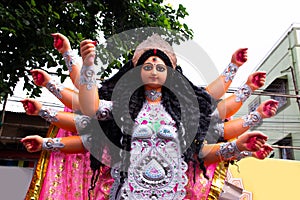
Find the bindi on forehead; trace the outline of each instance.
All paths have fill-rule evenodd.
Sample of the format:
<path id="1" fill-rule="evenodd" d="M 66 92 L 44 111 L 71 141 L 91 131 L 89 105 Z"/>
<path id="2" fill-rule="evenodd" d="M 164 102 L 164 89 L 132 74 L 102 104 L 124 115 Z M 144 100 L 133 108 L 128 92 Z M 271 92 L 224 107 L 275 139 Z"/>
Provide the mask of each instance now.
<path id="1" fill-rule="evenodd" d="M 158 60 L 157 57 L 153 57 L 152 60 L 154 62 L 156 62 Z"/>

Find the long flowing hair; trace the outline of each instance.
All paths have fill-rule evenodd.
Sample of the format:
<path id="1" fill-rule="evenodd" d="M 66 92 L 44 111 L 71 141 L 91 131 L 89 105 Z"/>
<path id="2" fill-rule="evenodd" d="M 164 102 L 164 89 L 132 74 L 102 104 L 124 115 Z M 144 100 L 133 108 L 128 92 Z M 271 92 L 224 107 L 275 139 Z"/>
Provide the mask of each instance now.
<path id="1" fill-rule="evenodd" d="M 175 70 L 171 67 L 168 67 L 166 83 L 162 87 L 162 105 L 176 123 L 181 148 L 185 150 L 182 155 L 185 161 L 194 163 L 194 169 L 197 163 L 206 177 L 206 169 L 201 154 L 201 150 L 210 122 L 210 117 L 215 105 L 214 101 L 204 88 L 198 87 L 188 80 L 182 73 L 181 67 L 177 66 Z M 101 88 L 99 88 L 99 95 L 100 99 L 111 100 L 113 92 L 117 92 L 118 98 L 113 100 L 113 108 L 121 112 L 114 113 L 113 119 L 103 122 L 99 121 L 102 129 L 107 137 L 116 145 L 121 148 L 121 152 L 109 152 L 112 159 L 121 160 L 121 178 L 120 183 L 122 184 L 127 176 L 127 171 L 129 164 L 129 153 L 124 153 L 130 151 L 132 126 L 135 119 L 142 108 L 144 102 L 146 101 L 142 84 L 140 73 L 134 73 L 132 61 L 129 61 L 111 78 L 103 82 Z M 104 165 L 91 154 L 90 158 L 93 174 L 91 186 L 91 191 L 94 187 L 99 174 L 99 168 Z M 117 83 L 124 75 L 132 72 L 132 79 L 124 82 L 115 89 Z M 92 134 L 99 143 L 94 147 L 103 152 L 105 144 L 101 144 L 101 138 L 96 138 L 100 135 Z M 197 126 L 196 134 L 190 134 L 185 130 L 190 126 Z M 192 103 L 190 96 L 195 97 L 197 101 L 197 104 Z M 138 85 L 140 85 L 133 93 L 130 90 Z M 128 101 L 129 115 L 128 114 L 128 109 L 124 109 Z M 186 105 L 183 113 L 181 104 Z M 177 89 L 176 94 L 172 92 L 174 88 Z M 140 72 L 140 67 L 137 65 L 136 69 Z M 187 119 L 197 119 L 195 120 L 185 120 Z M 180 72 L 181 76 L 177 75 Z M 128 99 L 128 94 L 131 94 Z M 180 103 L 178 99 L 181 99 Z"/>

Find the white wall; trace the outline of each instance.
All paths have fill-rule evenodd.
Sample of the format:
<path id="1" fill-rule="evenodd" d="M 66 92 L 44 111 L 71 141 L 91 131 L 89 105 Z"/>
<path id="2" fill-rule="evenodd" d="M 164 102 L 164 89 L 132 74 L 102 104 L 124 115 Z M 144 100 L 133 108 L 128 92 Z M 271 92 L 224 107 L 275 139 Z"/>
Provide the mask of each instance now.
<path id="1" fill-rule="evenodd" d="M 12 167 L 0 166 L 0 195 L 1 195 L 0 199 L 13 200 L 20 200 L 24 199 L 25 196 L 29 186 L 33 173 L 33 168 Z"/>

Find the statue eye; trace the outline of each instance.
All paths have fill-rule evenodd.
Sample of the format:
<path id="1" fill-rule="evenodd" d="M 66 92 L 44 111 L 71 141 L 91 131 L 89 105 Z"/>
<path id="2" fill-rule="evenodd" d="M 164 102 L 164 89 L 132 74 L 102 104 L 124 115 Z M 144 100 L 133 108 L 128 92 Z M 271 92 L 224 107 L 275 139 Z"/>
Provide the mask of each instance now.
<path id="1" fill-rule="evenodd" d="M 156 70 L 160 72 L 164 72 L 166 70 L 166 66 L 161 64 L 157 64 L 159 65 L 156 65 Z"/>
<path id="2" fill-rule="evenodd" d="M 153 68 L 153 64 L 149 63 L 146 63 L 143 65 L 143 69 L 146 71 L 151 71 Z"/>

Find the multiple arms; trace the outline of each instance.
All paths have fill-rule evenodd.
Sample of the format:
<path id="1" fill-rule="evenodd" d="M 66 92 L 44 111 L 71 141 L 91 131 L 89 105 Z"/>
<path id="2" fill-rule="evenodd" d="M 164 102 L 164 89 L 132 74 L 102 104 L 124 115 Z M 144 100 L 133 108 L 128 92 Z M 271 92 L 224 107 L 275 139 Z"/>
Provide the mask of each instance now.
<path id="1" fill-rule="evenodd" d="M 51 82 L 50 76 L 42 70 L 32 70 L 33 79 L 36 85 L 46 87 L 56 96 L 60 99 L 63 104 L 75 110 L 79 110 L 85 115 L 91 117 L 95 116 L 99 106 L 98 90 L 95 79 L 96 71 L 94 67 L 95 51 L 95 43 L 91 40 L 84 40 L 80 45 L 80 51 L 83 62 L 82 67 L 71 53 L 72 51 L 68 39 L 59 33 L 51 35 L 54 37 L 54 45 L 57 50 L 62 53 L 67 63 L 71 79 L 74 85 L 79 89 L 79 93 L 66 88 L 60 89 L 59 84 Z M 228 159 L 237 159 L 237 153 L 230 158 L 223 155 L 227 148 L 235 144 L 238 151 L 253 151 L 252 156 L 262 159 L 268 155 L 271 148 L 265 142 L 267 137 L 262 134 L 257 132 L 253 133 L 246 133 L 240 136 L 235 142 L 231 143 L 204 145 L 202 152 L 205 157 L 205 162 L 210 163 Z M 84 152 L 84 148 L 80 136 L 64 137 L 60 139 L 44 139 L 39 136 L 27 136 L 21 140 L 29 152 L 41 151 L 41 149 L 56 150 L 58 149 L 67 153 L 73 153 Z M 231 63 L 225 71 L 215 81 L 208 85 L 207 90 L 215 99 L 219 99 L 225 92 L 228 88 L 238 68 L 247 61 L 247 49 L 239 49 L 232 55 Z M 48 110 L 42 109 L 42 105 L 37 101 L 30 99 L 24 99 L 23 104 L 27 114 L 37 115 L 43 111 L 45 118 L 53 124 L 61 128 L 71 131 L 76 132 L 75 119 L 74 121 L 75 113 L 56 112 L 55 115 Z M 219 104 L 218 109 L 221 117 L 224 118 L 233 114 L 241 107 L 241 101 L 235 100 L 240 97 L 238 93 L 233 95 Z M 250 87 L 252 91 L 262 86 L 265 81 L 265 73 L 261 72 L 257 72 L 249 76 L 246 84 Z M 232 138 L 236 136 L 237 128 L 241 135 L 245 130 L 241 128 L 242 121 L 233 121 L 225 125 L 224 137 L 228 138 Z M 270 106 L 269 111 L 263 109 L 256 112 L 262 112 L 261 117 L 265 116 L 264 113 L 269 113 L 269 117 L 274 115 L 274 106 Z M 239 126 L 233 125 L 236 122 Z M 50 145 L 55 143 L 54 147 Z"/>

